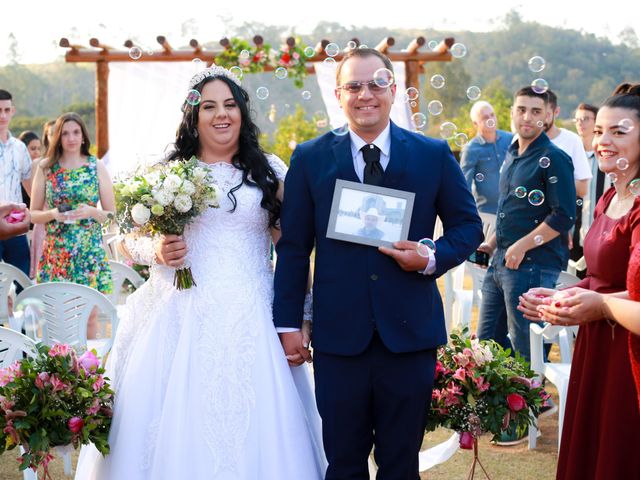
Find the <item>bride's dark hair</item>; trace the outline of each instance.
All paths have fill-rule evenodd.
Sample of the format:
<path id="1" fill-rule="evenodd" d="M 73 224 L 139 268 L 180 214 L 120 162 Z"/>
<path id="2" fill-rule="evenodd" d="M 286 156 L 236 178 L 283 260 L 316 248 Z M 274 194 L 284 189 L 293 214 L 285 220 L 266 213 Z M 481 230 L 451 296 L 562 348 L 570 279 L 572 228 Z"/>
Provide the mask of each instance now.
<path id="1" fill-rule="evenodd" d="M 263 194 L 261 206 L 269 212 L 269 227 L 276 227 L 279 219 L 281 203 L 277 198 L 276 194 L 278 190 L 278 179 L 259 144 L 259 130 L 251 118 L 248 93 L 241 87 L 229 79 L 223 76 L 209 76 L 196 85 L 194 89 L 201 93 L 205 84 L 214 80 L 223 81 L 230 89 L 233 97 L 241 112 L 241 125 L 238 143 L 238 150 L 232 159 L 232 164 L 243 172 L 242 181 L 231 189 L 227 195 L 234 205 L 231 211 L 235 211 L 237 204 L 234 192 L 240 188 L 243 183 L 260 188 Z M 182 108 L 183 117 L 178 129 L 175 144 L 175 150 L 169 155 L 168 160 L 183 159 L 189 159 L 193 156 L 198 156 L 199 143 L 197 129 L 199 114 L 199 104 L 194 106 L 185 101 Z"/>

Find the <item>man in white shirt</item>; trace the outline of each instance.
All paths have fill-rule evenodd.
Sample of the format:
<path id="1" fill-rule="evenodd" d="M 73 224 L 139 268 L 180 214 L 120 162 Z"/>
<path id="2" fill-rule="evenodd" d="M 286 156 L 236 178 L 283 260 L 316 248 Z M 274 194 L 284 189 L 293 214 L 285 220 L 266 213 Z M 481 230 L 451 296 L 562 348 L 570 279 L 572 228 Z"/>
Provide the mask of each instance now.
<path id="1" fill-rule="evenodd" d="M 9 131 L 9 124 L 15 112 L 11 94 L 5 90 L 0 90 L 0 202 L 7 202 L 17 204 L 22 203 L 21 184 L 30 195 L 31 179 L 31 167 L 32 163 L 26 146 L 23 142 L 13 137 Z M 26 235 L 19 235 L 12 238 L 0 241 L 0 260 L 15 266 L 20 269 L 28 275 L 30 266 L 30 254 Z"/>
<path id="2" fill-rule="evenodd" d="M 566 129 L 557 127 L 554 123 L 560 112 L 556 94 L 550 90 L 548 90 L 549 105 L 552 112 L 552 117 L 549 123 L 545 126 L 546 134 L 552 142 L 570 156 L 574 167 L 574 178 L 577 198 L 576 201 L 576 223 L 569 239 L 570 257 L 573 261 L 582 258 L 582 251 L 580 234 L 581 230 L 583 206 L 583 199 L 589 195 L 589 182 L 592 177 L 591 168 L 589 164 L 582 140 L 578 135 Z"/>

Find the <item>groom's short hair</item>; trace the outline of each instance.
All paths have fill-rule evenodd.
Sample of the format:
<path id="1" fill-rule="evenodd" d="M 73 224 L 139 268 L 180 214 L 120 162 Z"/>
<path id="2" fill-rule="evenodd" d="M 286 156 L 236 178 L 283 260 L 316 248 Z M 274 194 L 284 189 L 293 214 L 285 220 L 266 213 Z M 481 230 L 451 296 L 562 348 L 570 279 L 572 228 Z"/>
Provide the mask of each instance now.
<path id="1" fill-rule="evenodd" d="M 336 71 L 336 84 L 340 85 L 341 71 L 344 64 L 347 60 L 353 57 L 362 57 L 375 56 L 381 59 L 384 64 L 386 68 L 393 72 L 393 66 L 391 62 L 387 56 L 377 50 L 373 48 L 354 48 L 345 53 L 341 61 L 338 63 Z"/>

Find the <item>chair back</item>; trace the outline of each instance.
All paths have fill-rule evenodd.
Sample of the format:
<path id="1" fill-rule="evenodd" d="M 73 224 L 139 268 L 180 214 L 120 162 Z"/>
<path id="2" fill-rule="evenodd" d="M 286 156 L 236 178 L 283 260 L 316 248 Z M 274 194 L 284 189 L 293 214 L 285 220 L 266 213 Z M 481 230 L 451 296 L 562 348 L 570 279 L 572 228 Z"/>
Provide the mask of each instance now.
<path id="1" fill-rule="evenodd" d="M 129 281 L 135 289 L 139 288 L 145 281 L 143 277 L 131 267 L 124 263 L 113 260 L 109 260 L 109 265 L 111 269 L 113 283 L 113 289 L 112 293 L 108 295 L 109 298 L 114 305 L 119 305 L 122 295 L 122 288 L 126 280 Z"/>
<path id="2" fill-rule="evenodd" d="M 5 368 L 7 367 L 17 360 L 22 358 L 23 354 L 30 356 L 35 356 L 37 352 L 35 343 L 32 339 L 20 333 L 5 327 L 0 327 L 0 368 Z"/>
<path id="3" fill-rule="evenodd" d="M 87 286 L 65 282 L 52 282 L 34 285 L 23 290 L 16 298 L 16 305 L 29 304 L 39 315 L 34 315 L 42 328 L 42 342 L 47 345 L 52 345 L 56 343 L 64 343 L 74 347 L 77 351 L 85 350 L 87 346 L 87 321 L 94 307 L 98 308 L 111 324 L 111 338 L 115 337 L 118 321 L 116 308 L 105 295 Z M 106 323 L 102 324 L 102 334 L 104 338 L 107 332 Z M 29 328 L 34 324 L 25 318 L 25 328 Z M 37 333 L 37 326 L 34 332 L 34 337 Z"/>
<path id="4" fill-rule="evenodd" d="M 12 314 L 8 309 L 8 304 L 6 300 L 10 293 L 14 281 L 24 289 L 33 284 L 32 280 L 23 272 L 16 267 L 7 263 L 0 262 L 0 323 L 5 323 Z"/>
<path id="5" fill-rule="evenodd" d="M 577 276 L 565 271 L 561 271 L 556 282 L 556 288 L 561 289 L 567 288 L 572 286 L 580 282 L 580 280 Z"/>

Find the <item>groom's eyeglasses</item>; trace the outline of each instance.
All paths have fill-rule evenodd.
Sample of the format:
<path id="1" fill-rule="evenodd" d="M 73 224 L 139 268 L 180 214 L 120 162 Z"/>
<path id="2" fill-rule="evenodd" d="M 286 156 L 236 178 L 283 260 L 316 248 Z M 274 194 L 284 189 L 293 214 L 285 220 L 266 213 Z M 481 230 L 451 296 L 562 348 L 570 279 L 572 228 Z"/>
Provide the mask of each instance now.
<path id="1" fill-rule="evenodd" d="M 344 84 L 337 87 L 338 89 L 342 89 L 346 91 L 351 94 L 356 94 L 360 93 L 362 89 L 366 86 L 372 94 L 381 94 L 387 91 L 390 85 L 389 83 L 372 80 L 364 82 L 359 81 L 349 82 Z"/>

